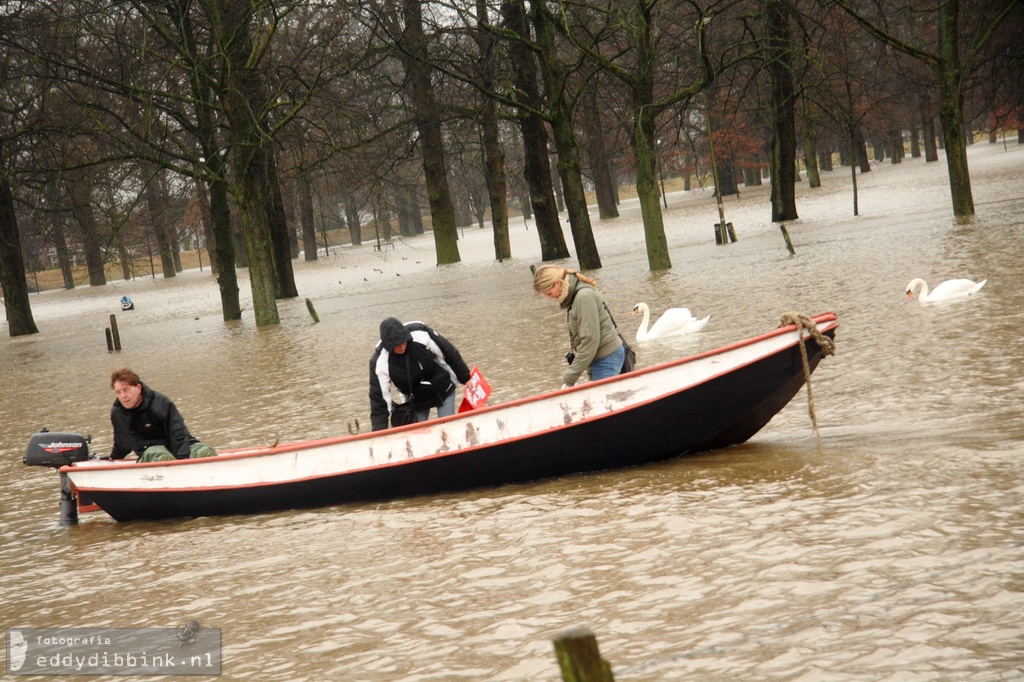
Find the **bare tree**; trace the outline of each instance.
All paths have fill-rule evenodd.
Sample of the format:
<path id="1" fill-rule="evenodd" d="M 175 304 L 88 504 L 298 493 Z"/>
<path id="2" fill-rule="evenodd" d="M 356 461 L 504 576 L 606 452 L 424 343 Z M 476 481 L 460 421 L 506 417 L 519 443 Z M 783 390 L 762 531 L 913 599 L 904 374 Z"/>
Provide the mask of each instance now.
<path id="1" fill-rule="evenodd" d="M 939 91 L 939 107 L 954 215 L 961 218 L 972 216 L 975 212 L 966 151 L 967 144 L 964 117 L 965 77 L 974 60 L 1001 24 L 1022 0 L 1001 0 L 995 3 L 972 4 L 969 18 L 973 31 L 962 31 L 960 0 L 938 0 L 929 12 L 932 22 L 923 38 L 918 38 L 919 14 L 905 5 L 879 3 L 876 15 L 851 6 L 848 0 L 835 0 L 841 7 L 873 36 L 887 45 L 925 63 L 932 69 Z"/>

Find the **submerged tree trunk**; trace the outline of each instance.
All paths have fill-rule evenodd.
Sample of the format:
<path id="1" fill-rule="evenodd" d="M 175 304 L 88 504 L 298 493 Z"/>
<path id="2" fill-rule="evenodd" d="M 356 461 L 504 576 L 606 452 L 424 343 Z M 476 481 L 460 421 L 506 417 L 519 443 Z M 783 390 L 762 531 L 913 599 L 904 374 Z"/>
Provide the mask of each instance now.
<path id="1" fill-rule="evenodd" d="M 789 24 L 792 8 L 785 0 L 768 0 L 765 6 L 767 39 L 769 58 L 768 69 L 772 84 L 773 137 L 771 165 L 771 188 L 772 222 L 798 219 L 795 200 L 795 170 L 796 154 L 794 90 L 792 71 L 791 41 Z"/>
<path id="2" fill-rule="evenodd" d="M 610 169 L 610 163 L 605 145 L 604 132 L 601 122 L 596 80 L 587 86 L 588 105 L 583 107 L 582 112 L 585 140 L 585 146 L 590 168 L 590 176 L 594 184 L 600 221 L 619 217 Z"/>
<path id="3" fill-rule="evenodd" d="M 582 180 L 579 147 L 573 129 L 573 111 L 564 91 L 565 74 L 558 62 L 554 28 L 550 18 L 540 4 L 532 4 L 535 9 L 533 15 L 534 25 L 540 49 L 539 56 L 547 105 L 550 113 L 555 145 L 557 152 L 556 163 L 560 179 L 579 266 L 583 270 L 601 269 L 601 261 L 594 237 Z"/>
<path id="4" fill-rule="evenodd" d="M 440 120 L 428 63 L 427 46 L 422 24 L 422 3 L 418 0 L 405 0 L 403 4 L 403 14 L 405 30 L 400 40 L 402 45 L 402 60 L 411 84 L 415 122 L 420 138 L 420 148 L 431 215 L 435 247 L 438 265 L 460 262 L 454 208 L 447 178 L 447 169 Z"/>
<path id="5" fill-rule="evenodd" d="M 277 170 L 276 154 L 272 145 L 266 144 L 260 157 L 266 167 L 263 173 L 265 180 L 267 205 L 266 210 L 273 248 L 275 275 L 275 296 L 279 299 L 298 297 L 298 293 L 291 261 L 293 256 L 292 239 L 293 235 L 289 229 L 283 199 L 280 181 Z"/>
<path id="6" fill-rule="evenodd" d="M 309 179 L 309 171 L 299 172 L 297 179 L 300 224 L 302 229 L 302 240 L 304 256 L 304 260 L 308 262 L 318 260 L 318 251 L 316 243 L 316 235 L 312 195 Z"/>
<path id="7" fill-rule="evenodd" d="M 649 269 L 653 271 L 671 269 L 671 264 L 660 203 L 661 195 L 657 184 L 655 130 L 657 112 L 654 106 L 654 55 L 655 51 L 651 28 L 651 17 L 652 5 L 638 2 L 631 6 L 629 26 L 630 42 L 635 46 L 637 54 L 637 66 L 631 90 L 633 117 L 632 144 L 634 151 L 638 200 L 640 204 L 644 230 Z"/>
<path id="8" fill-rule="evenodd" d="M 0 287 L 3 293 L 3 299 L 9 330 L 10 337 L 39 333 L 34 321 L 30 305 L 25 266 L 21 246 L 11 186 L 6 179 L 0 178 Z"/>
<path id="9" fill-rule="evenodd" d="M 964 102 L 963 81 L 963 70 L 958 49 L 958 13 L 959 1 L 948 0 L 938 4 L 938 62 L 934 67 L 939 81 L 940 99 L 940 109 L 939 113 L 945 145 L 947 165 L 954 215 L 961 218 L 973 216 L 975 212 L 967 156 L 963 107 Z"/>
<path id="10" fill-rule="evenodd" d="M 229 147 L 234 171 L 235 197 L 239 208 L 247 258 L 255 322 L 257 326 L 278 325 L 280 321 L 275 294 L 276 272 L 267 206 L 271 200 L 266 174 L 269 165 L 264 157 L 268 143 L 259 116 L 264 110 L 263 88 L 259 73 L 250 61 L 253 51 L 251 31 L 253 7 L 247 0 L 200 0 L 206 8 L 214 40 L 225 63 L 222 70 L 225 78 L 219 93 L 229 126 Z"/>
<path id="11" fill-rule="evenodd" d="M 536 63 L 530 50 L 517 40 L 510 45 L 510 53 L 517 95 L 522 106 L 517 110 L 517 117 L 523 140 L 524 152 L 524 175 L 529 193 L 530 212 L 534 215 L 541 248 L 542 261 L 547 261 L 567 258 L 569 253 L 559 220 L 553 189 L 547 146 L 547 134 L 544 122 L 539 114 L 541 103 L 536 80 Z M 523 0 L 505 0 L 502 5 L 502 13 L 507 27 L 525 39 L 529 33 Z"/>
<path id="12" fill-rule="evenodd" d="M 505 155 L 500 139 L 497 104 L 493 98 L 484 96 L 480 110 L 480 121 L 482 137 L 484 176 L 490 204 L 495 259 L 499 262 L 511 258 L 511 254 L 505 174 Z M 476 0 L 476 16 L 479 29 L 472 33 L 479 50 L 481 62 L 481 81 L 484 91 L 488 92 L 494 87 L 497 53 L 495 49 L 496 41 L 491 32 L 483 28 L 489 24 L 487 5 L 483 0 Z"/>

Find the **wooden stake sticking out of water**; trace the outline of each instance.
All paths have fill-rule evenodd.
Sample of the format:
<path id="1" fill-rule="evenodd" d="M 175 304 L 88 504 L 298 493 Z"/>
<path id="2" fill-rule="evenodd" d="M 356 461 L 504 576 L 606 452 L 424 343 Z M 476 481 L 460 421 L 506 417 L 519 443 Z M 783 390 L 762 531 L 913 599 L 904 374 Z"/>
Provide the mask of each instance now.
<path id="1" fill-rule="evenodd" d="M 587 628 L 575 627 L 562 633 L 553 640 L 555 652 L 559 663 L 564 682 L 615 682 L 609 663 L 601 658 L 595 636 Z"/>
<path id="2" fill-rule="evenodd" d="M 308 311 L 314 323 L 319 323 L 319 318 L 315 310 L 311 299 L 307 298 L 305 300 Z"/>
<path id="3" fill-rule="evenodd" d="M 795 256 L 795 251 L 791 241 L 790 236 L 786 227 L 784 224 L 780 224 L 780 228 L 785 240 L 785 242 L 790 254 Z"/>

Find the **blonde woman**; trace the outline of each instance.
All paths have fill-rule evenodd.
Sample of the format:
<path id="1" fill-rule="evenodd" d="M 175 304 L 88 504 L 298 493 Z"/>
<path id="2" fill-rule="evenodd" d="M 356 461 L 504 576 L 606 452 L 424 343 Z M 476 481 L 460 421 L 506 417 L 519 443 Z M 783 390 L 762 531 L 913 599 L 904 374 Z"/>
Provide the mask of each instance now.
<path id="1" fill-rule="evenodd" d="M 559 266 L 548 264 L 536 269 L 533 285 L 535 291 L 557 301 L 566 312 L 571 348 L 571 353 L 566 357 L 570 364 L 563 374 L 563 387 L 574 386 L 584 372 L 588 372 L 594 381 L 618 375 L 622 368 L 625 355 L 625 348 L 600 293 L 596 290 L 596 281 L 586 276 Z"/>

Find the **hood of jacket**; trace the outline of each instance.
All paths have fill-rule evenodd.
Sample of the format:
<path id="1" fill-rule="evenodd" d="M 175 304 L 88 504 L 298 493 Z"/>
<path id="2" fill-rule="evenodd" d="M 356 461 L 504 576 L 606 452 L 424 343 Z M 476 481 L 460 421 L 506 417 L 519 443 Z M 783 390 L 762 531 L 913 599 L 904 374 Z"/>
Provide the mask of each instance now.
<path id="1" fill-rule="evenodd" d="M 412 340 L 412 336 L 403 323 L 394 317 L 389 317 L 380 323 L 380 339 L 385 349 L 390 353 L 397 346 Z"/>

